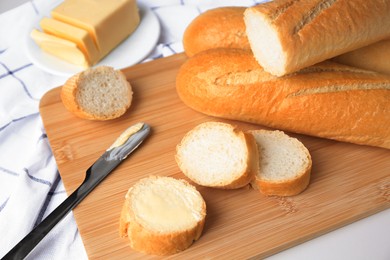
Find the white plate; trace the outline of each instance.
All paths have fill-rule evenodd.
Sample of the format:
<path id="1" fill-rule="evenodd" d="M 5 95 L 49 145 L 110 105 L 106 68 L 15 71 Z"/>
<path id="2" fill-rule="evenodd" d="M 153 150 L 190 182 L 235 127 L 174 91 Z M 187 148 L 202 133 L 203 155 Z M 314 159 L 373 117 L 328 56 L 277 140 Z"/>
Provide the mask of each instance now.
<path id="1" fill-rule="evenodd" d="M 147 7 L 139 4 L 140 18 L 141 18 L 140 23 L 134 32 L 95 66 L 105 65 L 120 69 L 136 64 L 145 58 L 155 47 L 160 34 L 160 26 L 159 21 L 155 14 Z M 86 69 L 85 68 L 73 65 L 43 51 L 33 40 L 30 36 L 30 32 L 35 28 L 41 30 L 39 22 L 43 16 L 50 17 L 50 12 L 58 3 L 50 6 L 47 10 L 42 12 L 42 16 L 34 22 L 26 38 L 25 50 L 32 63 L 43 70 L 56 75 L 68 77 Z"/>

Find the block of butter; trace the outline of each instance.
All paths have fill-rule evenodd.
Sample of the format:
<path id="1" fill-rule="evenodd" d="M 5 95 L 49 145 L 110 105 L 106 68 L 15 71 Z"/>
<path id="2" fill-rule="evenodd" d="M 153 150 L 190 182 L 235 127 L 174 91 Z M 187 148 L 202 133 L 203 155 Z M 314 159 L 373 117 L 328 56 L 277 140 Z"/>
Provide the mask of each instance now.
<path id="1" fill-rule="evenodd" d="M 37 42 L 37 32 L 32 33 L 32 38 L 42 47 L 43 37 L 50 38 L 50 45 L 46 44 L 44 50 L 64 60 L 63 47 L 66 46 L 66 52 L 71 52 L 70 44 L 66 44 L 62 41 L 55 41 L 49 36 L 53 36 L 75 44 L 74 53 L 65 59 L 73 64 L 80 65 L 79 52 L 83 54 L 86 61 L 83 66 L 88 67 L 93 65 L 103 58 L 132 33 L 137 27 L 140 21 L 139 11 L 136 0 L 66 0 L 51 11 L 52 18 L 43 18 L 40 23 L 43 32 L 39 35 L 40 43 Z M 76 56 L 78 60 L 73 60 Z M 43 42 L 47 44 L 48 40 Z"/>

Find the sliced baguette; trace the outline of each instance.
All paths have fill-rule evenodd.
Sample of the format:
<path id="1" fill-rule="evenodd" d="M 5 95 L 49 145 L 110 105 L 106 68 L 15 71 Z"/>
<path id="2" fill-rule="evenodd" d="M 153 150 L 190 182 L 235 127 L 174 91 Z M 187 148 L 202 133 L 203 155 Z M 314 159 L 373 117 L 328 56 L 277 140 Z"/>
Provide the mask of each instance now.
<path id="1" fill-rule="evenodd" d="M 256 178 L 252 185 L 255 189 L 258 189 L 261 193 L 266 195 L 289 196 L 297 195 L 308 187 L 310 180 L 312 162 L 310 154 L 308 150 L 298 139 L 290 137 L 283 132 L 277 130 L 273 131 L 265 130 L 251 130 L 250 132 L 254 137 L 259 149 L 260 164 L 258 173 L 256 174 Z"/>
<path id="2" fill-rule="evenodd" d="M 228 189 L 233 189 L 242 187 L 250 183 L 253 179 L 258 167 L 258 153 L 256 143 L 252 135 L 245 133 L 234 126 L 226 123 L 218 122 L 205 122 L 197 126 L 186 134 L 177 146 L 175 159 L 182 172 L 190 179 L 194 182 L 200 185 L 210 187 Z"/>
<path id="3" fill-rule="evenodd" d="M 333 57 L 368 45 L 390 37 L 390 5 L 388 1 L 378 0 L 353 0 L 275 0 L 246 9 L 244 16 L 247 36 L 256 59 L 265 71 L 277 76 L 285 75 Z"/>
<path id="4" fill-rule="evenodd" d="M 194 187 L 184 180 L 179 180 L 169 177 L 151 176 L 140 180 L 128 190 L 122 210 L 120 220 L 120 236 L 129 239 L 130 245 L 134 250 L 148 254 L 159 255 L 169 255 L 177 253 L 186 249 L 196 240 L 201 236 L 206 216 L 206 205 L 201 195 Z"/>
<path id="5" fill-rule="evenodd" d="M 94 68 L 90 68 L 71 77 L 61 88 L 61 98 L 65 108 L 80 118 L 92 120 L 107 120 L 117 118 L 123 115 L 131 105 L 133 92 L 130 84 L 126 79 L 125 75 L 120 71 L 107 66 L 102 66 Z"/>

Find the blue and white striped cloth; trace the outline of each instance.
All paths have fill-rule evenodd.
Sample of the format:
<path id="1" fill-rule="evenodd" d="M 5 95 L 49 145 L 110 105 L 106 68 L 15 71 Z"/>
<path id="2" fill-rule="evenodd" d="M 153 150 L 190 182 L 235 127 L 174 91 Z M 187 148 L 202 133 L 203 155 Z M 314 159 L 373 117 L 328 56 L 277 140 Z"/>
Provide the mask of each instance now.
<path id="1" fill-rule="evenodd" d="M 0 15 L 0 168 L 0 258 L 4 255 L 34 227 L 67 197 L 39 114 L 39 103 L 41 98 L 47 91 L 64 83 L 66 78 L 49 74 L 32 64 L 24 52 L 24 39 L 30 32 L 31 22 L 42 15 L 40 10 L 44 10 L 51 1 L 39 0 L 33 0 Z M 220 6 L 231 6 L 235 5 L 246 6 L 254 5 L 262 1 L 206 0 L 168 0 L 164 1 L 150 0 L 138 0 L 151 8 L 158 16 L 162 30 L 157 46 L 151 54 L 145 58 L 144 62 L 178 53 L 184 51 L 181 42 L 183 32 L 191 20 L 204 11 Z M 66 218 L 57 225 L 41 242 L 28 257 L 35 259 L 88 259 L 74 219 L 73 214 L 69 214 Z"/>

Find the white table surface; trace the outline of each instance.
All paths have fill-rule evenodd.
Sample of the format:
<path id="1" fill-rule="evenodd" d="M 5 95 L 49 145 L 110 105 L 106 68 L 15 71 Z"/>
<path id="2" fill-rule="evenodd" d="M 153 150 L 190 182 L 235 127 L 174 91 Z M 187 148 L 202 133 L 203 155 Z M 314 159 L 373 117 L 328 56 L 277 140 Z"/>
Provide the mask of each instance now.
<path id="1" fill-rule="evenodd" d="M 390 209 L 388 209 L 333 231 L 291 248 L 267 258 L 271 260 L 298 259 L 331 259 L 378 260 L 390 260 Z M 0 13 L 16 7 L 28 0 L 0 0 Z"/>

